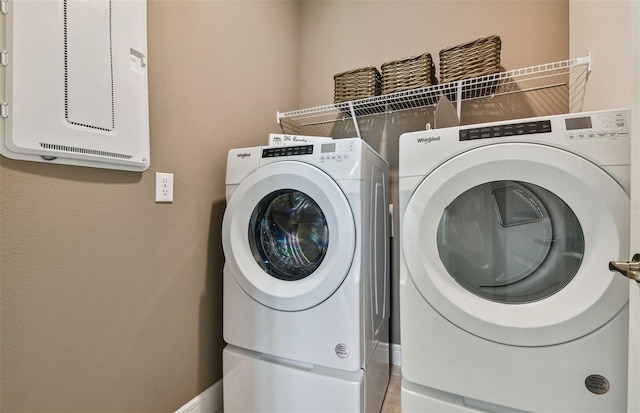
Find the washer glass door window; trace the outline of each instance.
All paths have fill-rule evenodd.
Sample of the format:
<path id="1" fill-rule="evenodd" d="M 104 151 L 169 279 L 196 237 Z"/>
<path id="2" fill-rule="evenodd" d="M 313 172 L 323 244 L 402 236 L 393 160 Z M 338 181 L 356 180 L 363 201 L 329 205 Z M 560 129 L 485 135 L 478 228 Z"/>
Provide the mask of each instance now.
<path id="1" fill-rule="evenodd" d="M 302 311 L 322 303 L 338 289 L 349 273 L 355 253 L 356 237 L 354 216 L 346 196 L 339 184 L 324 171 L 307 163 L 286 160 L 266 165 L 249 174 L 234 190 L 228 200 L 222 227 L 222 240 L 225 257 L 226 271 L 251 298 L 270 308 L 285 311 Z"/>
<path id="2" fill-rule="evenodd" d="M 329 233 L 326 219 L 319 205 L 309 196 L 303 192 L 291 189 L 283 189 L 271 193 L 264 197 L 254 209 L 249 224 L 249 243 L 255 260 L 266 272 L 274 277 L 287 281 L 294 281 L 302 279 L 313 273 L 321 264 L 326 255 L 329 238 Z"/>
<path id="3" fill-rule="evenodd" d="M 545 298 L 552 295 L 567 285 L 578 271 L 584 254 L 584 237 L 582 228 L 575 214 L 558 196 L 543 188 L 530 183 L 503 180 L 477 185 L 461 194 L 445 208 L 439 223 L 437 234 L 437 244 L 439 256 L 448 272 L 462 287 L 479 296 L 496 302 L 513 303 L 525 303 Z"/>

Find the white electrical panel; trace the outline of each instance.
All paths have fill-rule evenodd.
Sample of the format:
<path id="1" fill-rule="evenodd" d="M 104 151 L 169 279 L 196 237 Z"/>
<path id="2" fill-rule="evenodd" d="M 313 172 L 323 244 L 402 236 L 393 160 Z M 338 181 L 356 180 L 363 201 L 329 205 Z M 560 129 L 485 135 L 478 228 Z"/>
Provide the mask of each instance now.
<path id="1" fill-rule="evenodd" d="M 150 165 L 149 135 L 146 30 L 146 0 L 0 0 L 0 16 L 2 27 L 0 34 L 0 153 L 8 158 L 133 171 L 145 171 Z"/>

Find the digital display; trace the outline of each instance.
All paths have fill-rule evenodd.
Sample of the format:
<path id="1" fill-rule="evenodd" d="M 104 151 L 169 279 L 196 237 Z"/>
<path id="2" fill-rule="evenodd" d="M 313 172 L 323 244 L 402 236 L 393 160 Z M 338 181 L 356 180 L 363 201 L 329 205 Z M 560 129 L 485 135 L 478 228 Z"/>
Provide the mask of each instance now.
<path id="1" fill-rule="evenodd" d="M 566 130 L 588 129 L 592 128 L 591 117 L 582 117 L 578 118 L 569 118 L 565 119 Z"/>
<path id="2" fill-rule="evenodd" d="M 322 144 L 321 147 L 321 153 L 332 153 L 336 151 L 336 143 L 328 143 L 326 144 Z"/>

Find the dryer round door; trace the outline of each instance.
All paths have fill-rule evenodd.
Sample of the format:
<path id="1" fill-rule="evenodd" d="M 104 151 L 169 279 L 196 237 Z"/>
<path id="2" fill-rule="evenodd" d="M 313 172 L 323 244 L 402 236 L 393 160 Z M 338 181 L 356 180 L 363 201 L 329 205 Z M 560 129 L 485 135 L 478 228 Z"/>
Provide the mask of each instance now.
<path id="1" fill-rule="evenodd" d="M 316 167 L 300 162 L 284 161 L 271 164 L 257 170 L 240 183 L 229 199 L 223 221 L 223 245 L 226 261 L 235 279 L 244 291 L 255 300 L 268 307 L 285 311 L 300 311 L 320 304 L 335 292 L 348 274 L 354 255 L 356 239 L 353 214 L 344 193 L 331 177 Z"/>
<path id="2" fill-rule="evenodd" d="M 609 257 L 624 257 L 628 250 L 629 228 L 628 214 L 629 198 L 617 182 L 597 166 L 578 156 L 560 149 L 542 145 L 522 143 L 502 143 L 469 150 L 445 162 L 425 177 L 409 200 L 401 227 L 402 250 L 409 276 L 425 300 L 443 317 L 468 332 L 491 341 L 520 346 L 541 346 L 562 343 L 584 336 L 605 324 L 623 308 L 627 301 L 627 284 L 608 271 Z"/>

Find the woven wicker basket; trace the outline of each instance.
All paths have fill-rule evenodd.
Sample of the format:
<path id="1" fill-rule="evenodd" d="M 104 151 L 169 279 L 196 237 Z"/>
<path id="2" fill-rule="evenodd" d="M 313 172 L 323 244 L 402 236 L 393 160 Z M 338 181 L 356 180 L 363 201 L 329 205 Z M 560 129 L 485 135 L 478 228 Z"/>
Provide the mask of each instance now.
<path id="1" fill-rule="evenodd" d="M 334 75 L 334 103 L 349 101 L 380 95 L 381 91 L 381 76 L 379 71 L 374 67 L 366 67 L 341 73 Z"/>
<path id="2" fill-rule="evenodd" d="M 382 94 L 388 94 L 418 88 L 431 86 L 437 84 L 437 79 L 435 73 L 435 66 L 430 53 L 425 53 L 421 55 L 388 62 L 381 65 L 382 77 Z"/>
<path id="3" fill-rule="evenodd" d="M 457 81 L 463 79 L 473 78 L 493 74 L 500 72 L 500 61 L 501 41 L 499 36 L 495 35 L 479 39 L 441 50 L 439 53 L 440 82 L 445 83 Z"/>

